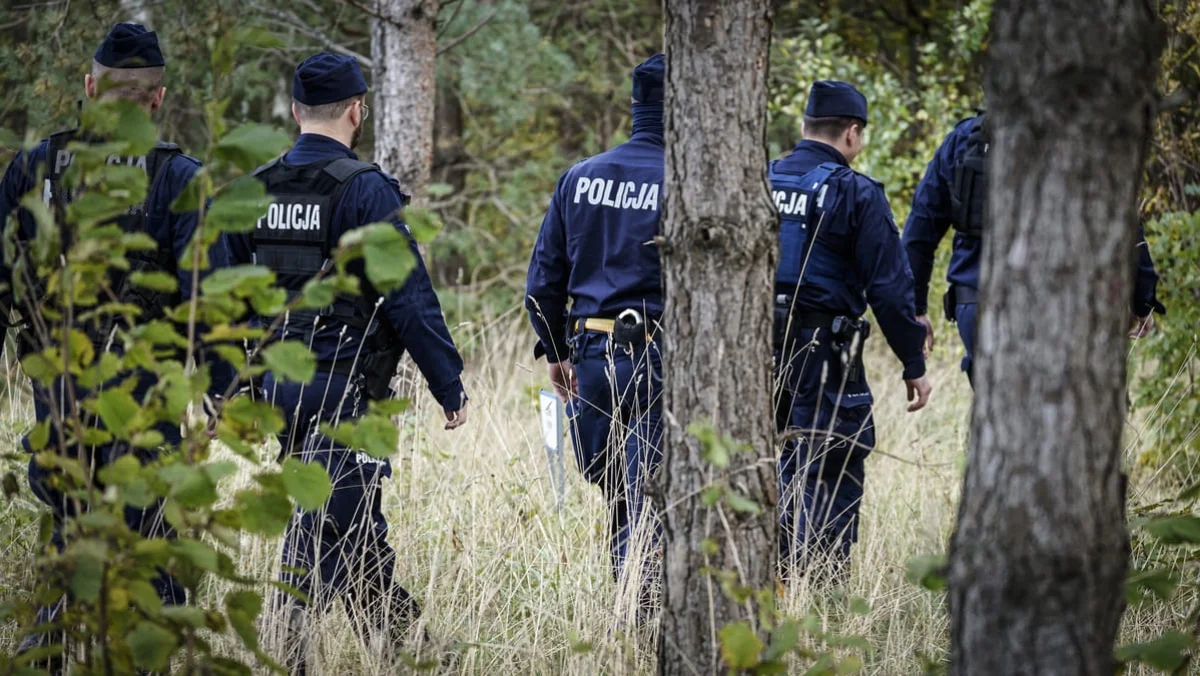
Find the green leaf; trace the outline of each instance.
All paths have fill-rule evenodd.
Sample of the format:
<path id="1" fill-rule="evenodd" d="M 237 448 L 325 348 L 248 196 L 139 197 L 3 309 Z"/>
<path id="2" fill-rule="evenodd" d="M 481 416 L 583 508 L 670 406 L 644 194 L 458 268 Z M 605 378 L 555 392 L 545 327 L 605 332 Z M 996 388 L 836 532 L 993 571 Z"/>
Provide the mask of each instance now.
<path id="1" fill-rule="evenodd" d="M 165 467 L 160 470 L 159 476 L 171 486 L 169 496 L 177 501 L 183 508 L 198 508 L 212 505 L 217 501 L 218 497 L 215 483 L 208 474 L 195 466 L 177 464 Z"/>
<path id="2" fill-rule="evenodd" d="M 724 440 L 710 423 L 694 423 L 688 426 L 687 431 L 701 443 L 701 458 L 718 469 L 726 469 L 730 463 L 729 449 Z"/>
<path id="3" fill-rule="evenodd" d="M 1200 543 L 1200 518 L 1188 515 L 1172 516 L 1159 518 L 1149 522 L 1146 526 L 1147 531 L 1156 538 L 1167 544 Z"/>
<path id="4" fill-rule="evenodd" d="M 851 600 L 850 609 L 853 614 L 863 616 L 868 615 L 871 611 L 870 604 L 863 598 L 855 595 Z"/>
<path id="5" fill-rule="evenodd" d="M 112 389 L 100 393 L 97 397 L 95 403 L 96 412 L 104 423 L 106 429 L 119 439 L 128 439 L 134 422 L 137 418 L 140 411 L 140 407 L 130 394 L 124 390 Z"/>
<path id="6" fill-rule="evenodd" d="M 318 309 L 328 307 L 334 303 L 336 294 L 336 286 L 333 281 L 312 279 L 305 284 L 302 290 L 302 308 Z"/>
<path id="7" fill-rule="evenodd" d="M 246 591 L 232 591 L 227 594 L 225 598 L 226 613 L 232 626 L 246 647 L 251 650 L 258 650 L 258 639 L 255 621 L 261 612 L 262 608 L 262 599 L 257 593 Z"/>
<path id="8" fill-rule="evenodd" d="M 2 482 L 3 486 L 3 493 L 6 499 L 10 500 L 19 494 L 20 490 L 20 484 L 15 473 L 10 471 L 4 473 Z"/>
<path id="9" fill-rule="evenodd" d="M 907 563 L 906 578 L 910 583 L 919 585 L 930 591 L 940 592 L 945 590 L 947 584 L 946 577 L 948 570 L 948 562 L 945 555 L 925 555 L 910 557 Z"/>
<path id="10" fill-rule="evenodd" d="M 384 416 L 392 416 L 399 415 L 409 410 L 411 403 L 407 398 L 402 398 L 398 399 L 393 399 L 373 400 L 368 403 L 369 410 L 372 414 Z"/>
<path id="11" fill-rule="evenodd" d="M 312 352 L 300 342 L 294 341 L 285 341 L 270 345 L 262 353 L 264 362 L 268 369 L 277 377 L 300 383 L 310 383 L 315 374 L 316 368 L 316 360 Z"/>
<path id="12" fill-rule="evenodd" d="M 332 483 L 324 467 L 317 463 L 304 463 L 295 458 L 288 458 L 282 465 L 282 479 L 288 494 L 292 496 L 298 506 L 305 511 L 314 511 L 324 506 L 332 492 Z"/>
<path id="13" fill-rule="evenodd" d="M 179 646 L 179 640 L 176 634 L 156 624 L 147 621 L 143 621 L 138 623 L 128 638 L 128 642 L 135 664 L 140 668 L 155 671 L 163 671 L 167 668 L 170 658 Z"/>
<path id="14" fill-rule="evenodd" d="M 405 208 L 404 213 L 404 219 L 414 239 L 419 243 L 427 243 L 435 239 L 438 233 L 443 229 L 444 225 L 437 213 L 431 210 L 422 208 Z"/>
<path id="15" fill-rule="evenodd" d="M 214 227 L 221 232 L 245 233 L 253 231 L 258 221 L 266 212 L 273 199 L 266 191 L 262 182 L 252 177 L 244 177 L 232 182 L 219 191 L 206 211 L 205 223 Z"/>
<path id="16" fill-rule="evenodd" d="M 33 352 L 22 358 L 21 363 L 24 373 L 30 378 L 44 385 L 48 385 L 53 382 L 56 377 L 61 374 L 61 362 L 51 359 L 49 355 L 44 352 Z"/>
<path id="17" fill-rule="evenodd" d="M 163 605 L 162 601 L 153 585 L 149 582 L 144 580 L 133 580 L 128 582 L 126 586 L 135 605 L 144 612 L 151 615 L 157 614 L 161 609 Z"/>
<path id="18" fill-rule="evenodd" d="M 787 620 L 782 623 L 771 633 L 769 645 L 763 657 L 764 661 L 777 661 L 782 659 L 799 644 L 800 628 L 795 621 Z"/>
<path id="19" fill-rule="evenodd" d="M 94 543 L 90 541 L 82 541 L 75 544 L 70 550 L 72 562 L 72 570 L 68 588 L 77 599 L 87 602 L 95 602 L 99 597 L 103 580 L 105 548 L 102 543 Z"/>
<path id="20" fill-rule="evenodd" d="M 1164 569 L 1142 570 L 1132 571 L 1126 580 L 1126 597 L 1129 604 L 1137 604 L 1150 599 L 1151 596 L 1163 601 L 1170 599 L 1174 593 L 1179 583 L 1178 577 L 1173 570 L 1162 568 Z"/>
<path id="21" fill-rule="evenodd" d="M 150 151 L 157 141 L 158 133 L 147 111 L 133 101 L 113 98 L 104 100 L 97 100 L 84 107 L 80 116 L 81 128 L 99 137 L 107 139 L 126 155 L 143 155 Z M 114 84 L 103 79 L 98 84 L 99 92 Z"/>
<path id="22" fill-rule="evenodd" d="M 452 185 L 444 183 L 431 183 L 426 188 L 426 192 L 430 197 L 437 198 L 441 198 L 453 194 L 454 188 Z"/>
<path id="23" fill-rule="evenodd" d="M 34 425 L 28 435 L 30 446 L 33 452 L 37 453 L 45 449 L 49 441 L 50 426 L 52 422 L 49 418 Z"/>
<path id="24" fill-rule="evenodd" d="M 235 165 L 245 173 L 249 173 L 261 165 L 277 157 L 291 145 L 290 137 L 276 128 L 251 122 L 235 128 L 219 140 L 213 150 L 214 156 Z"/>
<path id="25" fill-rule="evenodd" d="M 1127 645 L 1120 648 L 1116 651 L 1116 659 L 1123 663 L 1132 662 L 1141 663 L 1162 671 L 1173 672 L 1182 666 L 1186 658 L 1186 653 L 1193 648 L 1195 642 L 1192 637 L 1178 632 L 1169 632 L 1151 642 Z"/>
<path id="26" fill-rule="evenodd" d="M 704 506 L 710 508 L 716 506 L 724 492 L 723 486 L 719 484 L 710 484 L 701 490 L 701 501 Z"/>
<path id="27" fill-rule="evenodd" d="M 724 663 L 731 669 L 750 669 L 759 664 L 764 645 L 761 640 L 746 621 L 725 625 L 718 633 L 721 646 L 721 653 Z"/>
<path id="28" fill-rule="evenodd" d="M 178 287 L 177 280 L 173 275 L 160 271 L 137 271 L 130 274 L 130 280 L 133 284 L 159 292 L 166 293 L 173 293 Z"/>
<path id="29" fill-rule="evenodd" d="M 178 557 L 189 562 L 199 568 L 211 572 L 217 572 L 219 568 L 219 558 L 217 552 L 201 541 L 189 539 L 182 539 L 172 543 L 172 549 Z"/>
<path id="30" fill-rule="evenodd" d="M 176 623 L 186 625 L 195 629 L 203 629 L 206 625 L 206 615 L 204 609 L 193 606 L 170 605 L 172 606 L 166 606 L 160 611 L 164 618 Z"/>
<path id="31" fill-rule="evenodd" d="M 271 285 L 274 281 L 275 275 L 269 268 L 253 265 L 240 265 L 215 270 L 205 278 L 201 285 L 202 292 L 207 296 L 218 296 L 238 291 L 245 295 L 249 295 L 249 289 L 253 287 L 263 287 Z"/>
<path id="32" fill-rule="evenodd" d="M 278 35 L 271 31 L 261 27 L 253 26 L 239 29 L 236 33 L 235 43 L 239 48 L 252 47 L 263 49 L 270 49 L 283 48 L 286 44 Z"/>
<path id="33" fill-rule="evenodd" d="M 761 512 L 761 506 L 756 502 L 736 491 L 728 490 L 726 493 L 726 498 L 729 505 L 735 512 L 747 513 L 756 515 Z"/>
<path id="34" fill-rule="evenodd" d="M 241 491 L 236 495 L 243 528 L 249 531 L 272 537 L 280 535 L 285 531 L 292 514 L 291 504 L 284 495 L 268 492 Z"/>
<path id="35" fill-rule="evenodd" d="M 338 247 L 354 252 L 360 252 L 364 259 L 367 278 L 376 289 L 382 293 L 387 293 L 401 286 L 415 266 L 415 260 L 408 237 L 394 225 L 389 223 L 376 223 L 349 231 L 342 236 Z"/>
<path id="36" fill-rule="evenodd" d="M 355 442 L 354 447 L 363 449 L 370 456 L 376 458 L 387 458 L 396 453 L 399 445 L 399 433 L 395 424 L 388 418 L 373 415 L 363 416 L 355 427 Z"/>

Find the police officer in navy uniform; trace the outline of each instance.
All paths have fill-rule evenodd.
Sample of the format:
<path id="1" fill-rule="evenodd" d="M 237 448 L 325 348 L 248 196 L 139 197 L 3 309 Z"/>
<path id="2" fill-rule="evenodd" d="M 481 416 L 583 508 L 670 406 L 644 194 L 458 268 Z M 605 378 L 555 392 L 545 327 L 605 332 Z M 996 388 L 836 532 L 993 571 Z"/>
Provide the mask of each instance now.
<path id="1" fill-rule="evenodd" d="M 930 391 L 922 350 L 924 331 L 915 319 L 913 281 L 882 184 L 849 168 L 861 149 L 867 119 L 867 99 L 848 82 L 820 81 L 812 84 L 804 117 L 803 138 L 788 157 L 771 162 L 769 173 L 773 199 L 781 215 L 781 259 L 776 278 L 777 427 L 788 432 L 779 463 L 780 562 L 785 578 L 810 568 L 842 575 L 857 533 L 867 454 L 875 447 L 871 393 L 862 364 L 862 347 L 871 327 L 862 317 L 869 304 L 889 346 L 902 363 L 911 412 L 926 406 Z"/>
<path id="2" fill-rule="evenodd" d="M 318 432 L 319 423 L 347 422 L 364 413 L 369 399 L 390 396 L 389 383 L 402 350 L 407 350 L 425 376 L 431 392 L 445 411 L 447 429 L 457 428 L 466 422 L 467 399 L 461 379 L 463 362 L 451 338 L 422 258 L 399 214 L 407 199 L 395 181 L 377 166 L 358 160 L 353 150 L 369 111 L 364 100 L 368 88 L 356 59 L 322 52 L 299 64 L 293 79 L 293 114 L 302 132 L 290 152 L 255 173 L 276 201 L 251 233 L 226 236 L 233 263 L 257 262 L 276 271 L 278 283 L 294 295 L 329 262 L 329 254 L 344 233 L 375 222 L 390 222 L 408 238 L 417 264 L 401 289 L 382 296 L 367 282 L 361 262 L 350 267 L 362 284 L 362 296 L 337 298 L 332 306 L 318 313 L 292 313 L 275 337 L 300 339 L 317 355 L 318 373 L 308 386 L 264 376 L 263 391 L 286 415 L 288 430 L 281 442 L 286 451 L 323 465 L 333 480 L 333 493 L 322 511 L 295 514 L 285 538 L 282 579 L 306 593 L 319 611 L 340 597 L 364 640 L 377 631 L 388 646 L 395 646 L 420 612 L 412 596 L 394 581 L 395 552 L 387 540 L 388 526 L 381 509 L 381 480 L 391 475 L 390 463 L 340 445 Z M 298 631 L 306 619 L 303 609 L 288 608 L 293 628 Z M 304 658 L 299 655 L 292 668 L 304 671 Z"/>
<path id="3" fill-rule="evenodd" d="M 148 233 L 159 245 L 154 252 L 131 252 L 128 256 L 133 270 L 166 272 L 176 277 L 179 290 L 172 294 L 150 294 L 127 283 L 114 283 L 122 300 L 140 307 L 142 321 L 161 317 L 163 307 L 177 304 L 192 294 L 192 274 L 190 265 L 179 263 L 196 231 L 197 213 L 172 213 L 171 206 L 200 167 L 198 160 L 184 155 L 176 145 L 160 143 L 145 157 L 114 157 L 109 160 L 147 169 L 147 199 L 116 220 L 125 231 Z M 138 24 L 117 23 L 95 52 L 91 72 L 85 76 L 85 94 L 89 100 L 122 99 L 133 101 L 151 113 L 161 108 L 164 98 L 165 61 L 155 33 Z M 59 219 L 72 198 L 61 179 L 74 158 L 67 144 L 84 140 L 77 130 L 68 130 L 41 141 L 33 149 L 17 153 L 0 182 L 0 213 L 6 219 L 16 213 L 18 249 L 27 247 L 37 234 L 33 215 L 18 206 L 25 194 L 36 191 Z M 73 503 L 61 492 L 53 472 L 30 459 L 29 478 L 33 493 L 50 507 L 55 520 L 54 545 L 63 548 L 62 528 L 64 519 L 74 513 Z M 171 529 L 163 522 L 160 503 L 144 509 L 126 508 L 126 520 L 131 528 L 148 537 L 171 536 Z M 118 443 L 93 449 L 93 462 L 99 467 L 126 453 L 137 453 L 144 463 L 155 458 L 158 450 L 132 449 Z M 154 583 L 165 603 L 178 604 L 185 602 L 184 587 L 164 572 Z M 120 348 L 119 341 L 110 341 L 112 326 L 100 329 L 93 323 L 85 327 L 97 351 Z M 40 422 L 53 416 L 50 393 L 34 383 L 35 416 Z M 212 372 L 211 395 L 224 393 L 234 374 L 227 364 L 219 364 Z M 37 299 L 6 297 L 5 314 L 14 311 L 27 317 Z M 161 423 L 158 427 L 167 447 L 178 445 L 182 438 L 178 424 Z M 151 375 L 143 372 L 132 396 L 141 401 L 155 381 Z M 58 607 L 44 608 L 38 613 L 38 624 L 53 621 Z M 7 263 L 0 265 L 0 279 L 11 290 L 11 269 Z M 223 265 L 223 248 L 215 247 L 209 259 L 214 266 Z M 48 639 L 35 634 L 22 645 L 22 651 Z M 42 348 L 31 341 L 23 343 L 22 351 Z M 50 448 L 59 446 L 52 426 Z M 26 450 L 32 452 L 28 437 L 23 441 Z"/>
<path id="4" fill-rule="evenodd" d="M 664 164 L 663 99 L 664 57 L 659 53 L 637 66 L 632 75 L 633 132 L 628 142 L 576 164 L 559 179 L 533 251 L 527 277 L 526 306 L 539 341 L 536 354 L 547 358 L 550 379 L 561 399 L 566 399 L 577 463 L 586 479 L 602 488 L 610 509 L 609 539 L 614 577 L 618 577 L 630 552 L 630 539 L 645 513 L 644 484 L 661 462 L 661 362 L 656 328 L 664 306 L 659 253 L 654 241 L 659 232 Z"/>
<path id="5" fill-rule="evenodd" d="M 915 279 L 918 320 L 927 328 L 926 352 L 934 346 L 934 332 L 928 316 L 927 297 L 937 247 L 951 226 L 956 230 L 947 275 L 949 289 L 943 300 L 943 309 L 949 321 L 955 322 L 965 349 L 962 369 L 973 383 L 973 363 L 981 256 L 986 214 L 986 158 L 990 136 L 985 114 L 961 120 L 938 148 L 918 186 L 902 237 L 907 256 Z M 1130 335 L 1135 338 L 1145 336 L 1154 326 L 1153 312 L 1166 313 L 1156 297 L 1157 274 L 1139 223 L 1136 273 L 1131 308 L 1133 328 Z"/>

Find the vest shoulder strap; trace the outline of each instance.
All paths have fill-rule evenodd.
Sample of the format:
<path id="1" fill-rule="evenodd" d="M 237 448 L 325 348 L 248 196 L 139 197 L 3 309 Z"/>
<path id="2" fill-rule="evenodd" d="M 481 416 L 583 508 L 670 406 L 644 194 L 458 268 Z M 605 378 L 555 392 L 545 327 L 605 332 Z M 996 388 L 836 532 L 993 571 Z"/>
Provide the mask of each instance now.
<path id="1" fill-rule="evenodd" d="M 259 167 L 252 172 L 252 176 L 257 177 L 277 167 L 282 162 L 282 156 Z"/>
<path id="2" fill-rule="evenodd" d="M 378 165 L 350 158 L 340 158 L 331 162 L 325 166 L 323 171 L 332 178 L 339 184 L 344 184 L 359 174 L 369 171 L 380 171 Z"/>

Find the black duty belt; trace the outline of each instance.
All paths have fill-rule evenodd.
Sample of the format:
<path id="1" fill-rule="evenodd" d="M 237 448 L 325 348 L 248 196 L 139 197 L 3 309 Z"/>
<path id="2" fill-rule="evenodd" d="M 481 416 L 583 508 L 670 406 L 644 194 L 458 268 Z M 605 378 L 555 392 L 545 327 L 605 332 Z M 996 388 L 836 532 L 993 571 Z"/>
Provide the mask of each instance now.
<path id="1" fill-rule="evenodd" d="M 956 304 L 978 304 L 978 293 L 977 289 L 963 286 L 955 285 L 954 290 Z"/>

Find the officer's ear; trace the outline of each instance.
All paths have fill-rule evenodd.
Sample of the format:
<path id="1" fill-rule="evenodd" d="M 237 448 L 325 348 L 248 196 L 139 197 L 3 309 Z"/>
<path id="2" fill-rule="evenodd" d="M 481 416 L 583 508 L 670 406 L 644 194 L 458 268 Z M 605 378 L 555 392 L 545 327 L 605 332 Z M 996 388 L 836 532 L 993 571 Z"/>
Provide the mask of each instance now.
<path id="1" fill-rule="evenodd" d="M 157 111 L 163 104 L 165 97 L 166 87 L 158 87 L 152 96 L 149 104 L 151 113 Z"/>
<path id="2" fill-rule="evenodd" d="M 94 99 L 96 96 L 97 82 L 94 76 L 90 73 L 85 74 L 85 94 L 88 99 Z"/>
<path id="3" fill-rule="evenodd" d="M 299 125 L 303 124 L 297 110 L 297 106 L 295 102 L 292 103 L 291 110 L 294 121 Z"/>

